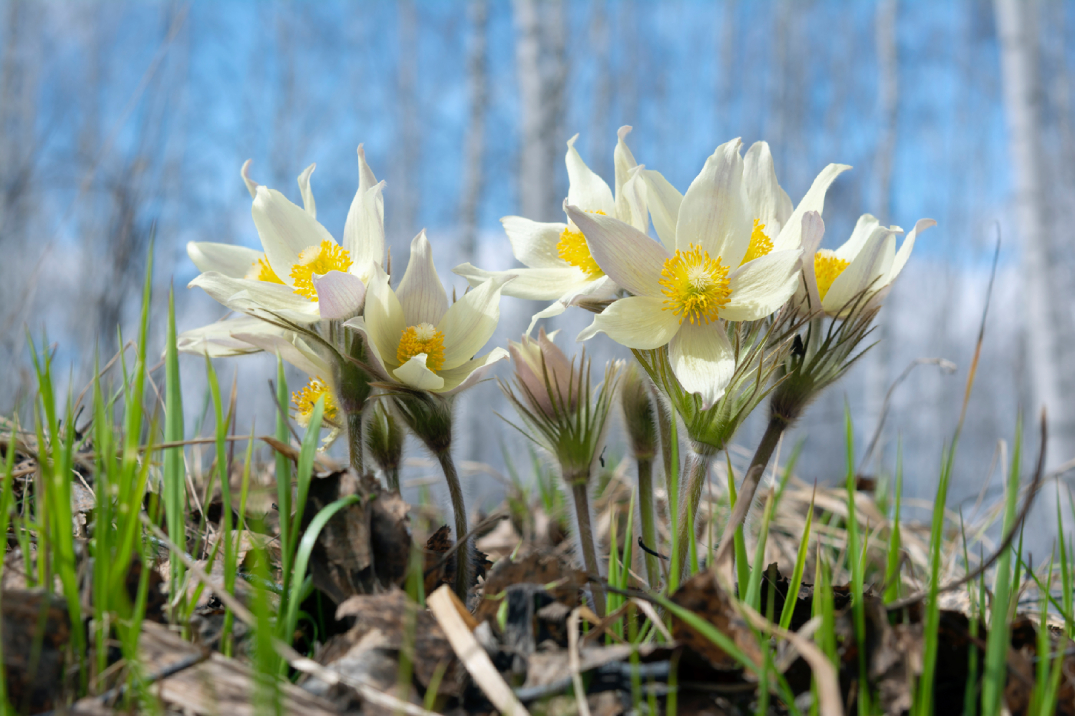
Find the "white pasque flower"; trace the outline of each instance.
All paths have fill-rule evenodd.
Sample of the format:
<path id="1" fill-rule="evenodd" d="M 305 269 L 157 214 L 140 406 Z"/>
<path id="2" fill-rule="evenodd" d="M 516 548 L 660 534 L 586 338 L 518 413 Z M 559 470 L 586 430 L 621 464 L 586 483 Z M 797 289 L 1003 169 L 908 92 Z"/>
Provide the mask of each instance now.
<path id="1" fill-rule="evenodd" d="M 449 307 L 447 294 L 436 272 L 430 244 L 423 231 L 412 240 L 410 261 L 398 289 L 393 290 L 384 271 L 377 265 L 367 290 L 364 315 L 347 321 L 344 326 L 365 334 L 372 368 L 385 378 L 414 388 L 445 394 L 455 393 L 473 384 L 494 362 L 508 358 L 508 352 L 498 347 L 481 357 L 474 357 L 494 333 L 499 320 L 501 288 L 514 276 L 495 277 L 467 293 Z"/>
<path id="2" fill-rule="evenodd" d="M 849 239 L 836 250 L 818 249 L 824 230 L 824 226 L 809 232 L 810 236 L 804 240 L 803 281 L 797 290 L 796 301 L 803 306 L 802 311 L 823 310 L 828 316 L 846 318 L 864 292 L 869 304 L 882 300 L 910 257 L 917 236 L 937 223 L 931 219 L 920 219 L 897 251 L 895 247 L 897 234 L 902 233 L 902 228 L 881 226 L 877 218 L 865 213 L 859 219 Z"/>
<path id="3" fill-rule="evenodd" d="M 665 244 L 655 242 L 636 228 L 610 218 L 568 208 L 569 215 L 584 232 L 595 260 L 610 278 L 634 295 L 615 301 L 578 336 L 582 341 L 602 332 L 629 348 L 650 350 L 669 345 L 669 361 L 678 380 L 687 391 L 701 395 L 706 406 L 720 398 L 735 369 L 734 356 L 723 321 L 755 321 L 773 313 L 792 296 L 798 283 L 802 215 L 823 202 L 824 189 L 790 213 L 775 178 L 766 191 L 758 192 L 773 207 L 769 222 L 787 218 L 768 250 L 758 250 L 754 227 L 755 212 L 766 202 L 751 199 L 752 188 L 746 182 L 738 138 L 717 148 L 675 209 L 675 231 L 664 225 Z M 843 168 L 832 164 L 815 183 L 827 186 Z"/>
<path id="4" fill-rule="evenodd" d="M 323 319 L 344 320 L 361 311 L 366 285 L 373 273 L 373 266 L 383 261 L 384 243 L 382 182 L 378 184 L 365 159 L 361 144 L 358 148 L 359 186 L 346 219 L 341 246 L 316 219 L 316 206 L 310 186 L 310 177 L 316 165 L 311 165 L 300 175 L 298 181 L 305 209 L 298 207 L 279 192 L 257 184 L 248 175 L 249 160 L 243 165 L 242 176 L 253 198 L 252 215 L 265 252 L 227 244 L 207 242 L 188 243 L 188 254 L 202 273 L 188 287 L 200 286 L 215 299 L 229 308 L 249 313 L 265 310 L 298 323 L 312 323 Z"/>
<path id="5" fill-rule="evenodd" d="M 531 300 L 555 300 L 553 304 L 533 316 L 528 335 L 538 320 L 559 315 L 573 302 L 584 297 L 599 299 L 611 298 L 618 288 L 593 259 L 584 236 L 575 223 L 539 222 L 517 216 L 508 216 L 501 219 L 516 258 L 528 268 L 505 271 L 486 271 L 466 263 L 456 267 L 453 272 L 464 277 L 475 288 L 485 281 L 510 276 L 518 277 L 503 289 L 504 295 Z M 648 228 L 645 183 L 638 175 L 637 164 L 624 139 L 632 128 L 624 125 L 618 132 L 618 141 L 614 152 L 615 194 L 601 177 L 589 169 L 574 146 L 578 134 L 567 142 L 566 162 L 569 182 L 566 204 L 575 206 L 582 211 L 617 218 L 644 233 Z"/>

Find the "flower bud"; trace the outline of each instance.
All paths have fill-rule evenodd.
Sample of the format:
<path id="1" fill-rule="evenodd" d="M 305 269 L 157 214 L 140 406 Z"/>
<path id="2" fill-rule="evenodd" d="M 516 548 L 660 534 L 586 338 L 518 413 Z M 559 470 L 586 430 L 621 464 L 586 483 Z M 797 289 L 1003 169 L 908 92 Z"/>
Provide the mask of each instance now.
<path id="1" fill-rule="evenodd" d="M 636 364 L 632 363 L 626 369 L 623 377 L 620 398 L 632 451 L 636 459 L 653 459 L 657 452 L 658 444 L 658 435 L 655 410 L 650 393 L 649 382 Z"/>
<path id="2" fill-rule="evenodd" d="M 517 380 L 528 403 L 532 409 L 548 418 L 555 418 L 558 414 L 574 412 L 578 406 L 579 395 L 576 365 L 551 340 L 556 336 L 548 337 L 542 327 L 537 340 L 524 335 L 521 343 L 509 342 L 509 349 L 514 361 Z"/>
<path id="3" fill-rule="evenodd" d="M 386 405 L 381 401 L 377 401 L 366 426 L 366 445 L 370 455 L 387 477 L 390 489 L 398 491 L 399 468 L 402 460 L 403 448 L 405 434 L 399 423 Z"/>

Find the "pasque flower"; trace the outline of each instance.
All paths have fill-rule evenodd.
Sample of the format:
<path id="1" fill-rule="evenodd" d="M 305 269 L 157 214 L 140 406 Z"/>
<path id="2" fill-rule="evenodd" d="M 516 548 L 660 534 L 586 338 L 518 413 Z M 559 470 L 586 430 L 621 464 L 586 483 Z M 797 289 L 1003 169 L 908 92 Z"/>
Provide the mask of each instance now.
<path id="1" fill-rule="evenodd" d="M 531 332 L 538 319 L 559 315 L 574 301 L 581 298 L 609 299 L 619 288 L 594 260 L 585 238 L 574 221 L 545 223 L 510 215 L 501 220 L 516 258 L 528 268 L 499 272 L 483 270 L 466 263 L 454 268 L 455 273 L 466 278 L 473 288 L 491 279 L 513 275 L 518 277 L 503 289 L 504 295 L 531 300 L 551 300 L 555 302 L 534 316 L 526 333 Z M 584 212 L 616 218 L 644 233 L 648 228 L 644 180 L 637 173 L 637 163 L 624 140 L 631 128 L 626 126 L 620 129 L 614 154 L 615 191 L 585 164 L 574 145 L 578 135 L 569 139 L 566 159 L 569 187 L 566 203 Z"/>
<path id="2" fill-rule="evenodd" d="M 575 366 L 553 342 L 557 331 L 548 336 L 542 327 L 536 340 L 524 334 L 520 342 L 509 341 L 509 350 L 515 366 L 515 373 L 520 389 L 532 410 L 551 419 L 559 411 L 573 412 L 578 405 L 579 394 L 574 385 Z"/>
<path id="3" fill-rule="evenodd" d="M 206 242 L 188 243 L 188 254 L 202 273 L 190 283 L 191 287 L 200 286 L 216 300 L 230 308 L 248 313 L 267 311 L 291 321 L 308 324 L 323 319 L 344 320 L 357 314 L 361 309 L 367 282 L 384 256 L 384 244 L 382 183 L 378 183 L 365 160 L 363 149 L 358 147 L 359 186 L 348 213 L 341 245 L 316 219 L 316 207 L 309 179 L 316 165 L 310 165 L 298 179 L 304 208 L 297 207 L 278 191 L 259 185 L 248 177 L 249 161 L 243 166 L 242 176 L 253 199 L 252 213 L 264 252 L 234 245 Z"/>

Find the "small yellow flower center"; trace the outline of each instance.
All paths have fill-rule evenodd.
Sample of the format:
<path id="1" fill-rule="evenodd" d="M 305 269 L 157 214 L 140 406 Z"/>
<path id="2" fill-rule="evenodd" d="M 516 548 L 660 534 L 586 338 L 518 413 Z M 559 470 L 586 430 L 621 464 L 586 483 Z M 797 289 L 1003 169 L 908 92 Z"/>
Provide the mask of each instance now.
<path id="1" fill-rule="evenodd" d="M 304 428 L 308 425 L 317 402 L 324 395 L 323 421 L 331 421 L 335 419 L 337 414 L 337 409 L 334 395 L 326 383 L 319 378 L 311 378 L 307 384 L 300 390 L 292 393 L 292 402 L 296 410 L 295 417 L 296 421 Z"/>
<path id="2" fill-rule="evenodd" d="M 755 219 L 753 228 L 748 248 L 741 265 L 770 253 L 773 247 L 772 242 L 764 230 L 766 225 L 760 223 L 760 219 Z"/>
<path id="3" fill-rule="evenodd" d="M 426 354 L 426 367 L 436 373 L 444 364 L 444 334 L 429 323 L 421 323 L 417 325 L 408 327 L 403 330 L 397 351 L 397 360 L 401 364 L 420 354 Z"/>
<path id="4" fill-rule="evenodd" d="M 321 244 L 308 247 L 299 254 L 299 262 L 293 265 L 290 274 L 294 282 L 294 292 L 312 300 L 317 300 L 317 292 L 312 280 L 314 275 L 324 275 L 331 271 L 347 272 L 353 262 L 348 252 L 331 240 L 323 240 Z"/>
<path id="5" fill-rule="evenodd" d="M 251 280 L 255 280 L 279 284 L 284 283 L 273 270 L 266 257 L 263 255 L 257 261 L 253 263 L 245 278 Z"/>
<path id="6" fill-rule="evenodd" d="M 715 259 L 699 246 L 691 244 L 687 251 L 677 250 L 674 256 L 665 261 L 660 280 L 662 291 L 666 297 L 664 310 L 669 310 L 679 317 L 681 324 L 685 318 L 692 323 L 707 324 L 718 319 L 719 309 L 729 302 L 731 293 L 728 276 L 728 267 L 723 265 L 719 256 Z"/>
<path id="7" fill-rule="evenodd" d="M 824 249 L 816 252 L 814 258 L 814 265 L 816 281 L 820 298 L 824 299 L 836 278 L 848 267 L 849 261 L 837 258 L 833 251 Z"/>
<path id="8" fill-rule="evenodd" d="M 557 247 L 558 256 L 569 264 L 578 268 L 585 272 L 589 278 L 594 279 L 602 277 L 604 273 L 592 256 L 583 233 L 568 226 L 561 234 Z M 598 210 L 589 213 L 605 215 L 603 211 Z"/>

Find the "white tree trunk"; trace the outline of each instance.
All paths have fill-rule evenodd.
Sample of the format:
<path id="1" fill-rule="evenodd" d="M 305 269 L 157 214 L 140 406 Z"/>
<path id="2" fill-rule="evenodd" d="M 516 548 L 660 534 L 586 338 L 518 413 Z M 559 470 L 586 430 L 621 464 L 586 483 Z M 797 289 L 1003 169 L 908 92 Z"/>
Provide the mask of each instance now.
<path id="1" fill-rule="evenodd" d="M 467 67 L 470 96 L 470 110 L 465 142 L 463 186 L 460 205 L 461 249 L 460 261 L 476 261 L 478 212 L 483 182 L 483 163 L 485 152 L 485 116 L 488 102 L 487 79 L 487 45 L 488 5 L 487 0 L 471 0 L 469 7 L 471 33 Z"/>
<path id="2" fill-rule="evenodd" d="M 1040 142 L 1041 126 L 1040 108 L 1041 98 L 1035 3 L 1024 0 L 995 0 L 996 20 L 1001 49 L 1001 68 L 1015 190 L 1015 217 L 1022 248 L 1028 365 L 1033 398 L 1031 418 L 1042 405 L 1048 410 L 1050 430 L 1049 465 L 1056 465 L 1072 457 L 1070 424 L 1061 391 L 1055 325 L 1056 316 L 1051 301 L 1053 284 L 1049 269 L 1049 237 L 1047 231 L 1047 203 L 1043 184 L 1044 168 Z"/>

